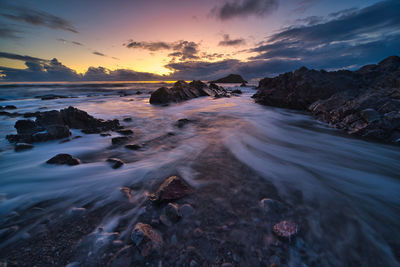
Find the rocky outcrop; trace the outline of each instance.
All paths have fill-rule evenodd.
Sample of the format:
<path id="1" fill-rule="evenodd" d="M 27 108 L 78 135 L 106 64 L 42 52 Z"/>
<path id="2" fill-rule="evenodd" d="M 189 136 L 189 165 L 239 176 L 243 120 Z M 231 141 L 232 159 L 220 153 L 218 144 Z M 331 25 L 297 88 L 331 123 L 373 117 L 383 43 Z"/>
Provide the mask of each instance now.
<path id="1" fill-rule="evenodd" d="M 237 83 L 246 84 L 247 82 L 240 76 L 242 75 L 234 74 L 229 74 L 228 76 L 218 79 L 214 81 L 211 82 L 214 83 Z"/>
<path id="2" fill-rule="evenodd" d="M 162 87 L 153 92 L 150 97 L 150 104 L 164 104 L 180 102 L 191 99 L 203 96 L 213 96 L 218 97 L 225 96 L 229 96 L 226 90 L 222 87 L 212 84 L 208 86 L 204 83 L 200 81 L 192 81 L 191 83 L 187 83 L 184 81 L 177 81 L 172 88 Z"/>
<path id="3" fill-rule="evenodd" d="M 260 81 L 257 92 L 253 97 L 257 103 L 272 106 L 310 111 L 318 119 L 330 123 L 333 127 L 345 130 L 347 133 L 377 140 L 400 142 L 400 57 L 392 56 L 374 65 L 367 65 L 356 71 L 338 71 L 332 72 L 309 70 L 304 67 L 298 70 L 280 75 L 274 78 L 266 78 Z"/>
<path id="4" fill-rule="evenodd" d="M 107 121 L 95 118 L 91 116 L 86 112 L 73 107 L 69 107 L 59 111 L 55 110 L 35 113 L 36 120 L 18 120 L 14 126 L 17 131 L 17 135 L 8 135 L 6 138 L 11 142 L 24 142 L 28 143 L 35 142 L 39 142 L 69 137 L 71 134 L 69 129 L 82 129 L 82 132 L 87 133 L 98 133 L 110 130 L 115 130 L 120 128 L 118 120 L 109 120 Z"/>

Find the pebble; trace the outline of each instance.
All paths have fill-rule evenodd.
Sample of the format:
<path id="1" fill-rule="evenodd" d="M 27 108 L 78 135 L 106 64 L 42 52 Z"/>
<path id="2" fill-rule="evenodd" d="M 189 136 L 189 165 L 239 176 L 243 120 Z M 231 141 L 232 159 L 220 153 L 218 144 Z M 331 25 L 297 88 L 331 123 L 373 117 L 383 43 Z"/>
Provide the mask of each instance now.
<path id="1" fill-rule="evenodd" d="M 107 162 L 109 162 L 113 164 L 112 168 L 115 169 L 120 168 L 124 163 L 123 161 L 117 158 L 109 158 L 108 157 Z"/>
<path id="2" fill-rule="evenodd" d="M 189 204 L 185 204 L 180 207 L 180 212 L 182 216 L 182 217 L 186 218 L 192 216 L 194 212 L 194 208 Z"/>
<path id="3" fill-rule="evenodd" d="M 298 225 L 291 221 L 285 220 L 278 223 L 273 226 L 273 231 L 277 236 L 287 238 L 289 239 L 297 234 L 298 230 Z"/>
<path id="4" fill-rule="evenodd" d="M 168 204 L 165 208 L 165 213 L 168 218 L 173 222 L 177 222 L 181 217 L 181 215 L 178 204 L 168 203 Z"/>

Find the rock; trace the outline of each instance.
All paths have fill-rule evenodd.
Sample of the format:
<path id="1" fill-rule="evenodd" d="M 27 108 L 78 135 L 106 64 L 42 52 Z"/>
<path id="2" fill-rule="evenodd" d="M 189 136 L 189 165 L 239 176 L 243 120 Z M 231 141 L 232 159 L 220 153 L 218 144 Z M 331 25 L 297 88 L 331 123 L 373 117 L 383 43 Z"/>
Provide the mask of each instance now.
<path id="1" fill-rule="evenodd" d="M 17 109 L 17 107 L 13 105 L 8 105 L 4 107 L 3 108 L 3 109 L 7 109 L 12 110 Z"/>
<path id="2" fill-rule="evenodd" d="M 86 209 L 82 207 L 74 207 L 69 210 L 69 214 L 75 216 L 79 215 L 79 216 L 83 215 L 86 211 Z"/>
<path id="3" fill-rule="evenodd" d="M 144 94 L 140 91 L 135 91 L 137 92 L 134 94 L 139 95 Z"/>
<path id="4" fill-rule="evenodd" d="M 35 113 L 36 119 L 35 121 L 31 120 L 18 120 L 14 126 L 17 130 L 18 135 L 10 135 L 6 138 L 11 142 L 40 142 L 57 139 L 65 138 L 71 136 L 70 128 L 77 129 L 82 129 L 83 132 L 88 133 L 99 133 L 103 131 L 116 130 L 120 128 L 118 120 L 106 121 L 92 117 L 84 111 L 71 107 L 59 111 L 55 110 Z"/>
<path id="5" fill-rule="evenodd" d="M 19 120 L 15 123 L 14 128 L 16 128 L 18 134 L 30 134 L 30 135 L 41 131 L 44 129 L 40 128 L 36 122 L 32 120 Z"/>
<path id="6" fill-rule="evenodd" d="M 46 94 L 48 95 L 36 96 L 34 97 L 36 98 L 40 98 L 42 100 L 50 100 L 62 98 L 69 98 L 66 96 L 60 95 L 50 94 Z"/>
<path id="7" fill-rule="evenodd" d="M 228 76 L 212 81 L 212 83 L 242 83 L 247 83 L 240 75 L 236 74 L 229 74 Z"/>
<path id="8" fill-rule="evenodd" d="M 278 223 L 273 226 L 273 231 L 277 236 L 285 238 L 290 239 L 296 235 L 298 231 L 298 226 L 295 222 L 285 220 Z"/>
<path id="9" fill-rule="evenodd" d="M 19 151 L 26 150 L 34 148 L 35 147 L 31 144 L 25 143 L 16 143 L 15 148 L 14 147 L 15 151 Z"/>
<path id="10" fill-rule="evenodd" d="M 129 138 L 125 136 L 121 136 L 119 137 L 115 137 L 111 139 L 113 140 L 111 140 L 113 145 L 120 145 L 125 143 L 129 141 Z"/>
<path id="11" fill-rule="evenodd" d="M 168 203 L 166 207 L 165 208 L 165 215 L 173 222 L 177 222 L 182 216 L 180 212 L 179 206 L 178 204 Z"/>
<path id="12" fill-rule="evenodd" d="M 134 144 L 129 144 L 124 146 L 127 147 L 125 148 L 132 150 L 138 150 L 142 147 L 140 145 Z"/>
<path id="13" fill-rule="evenodd" d="M 381 117 L 379 113 L 375 110 L 371 108 L 366 109 L 362 110 L 360 114 L 363 119 L 368 123 L 369 123 L 380 120 Z"/>
<path id="14" fill-rule="evenodd" d="M 253 97 L 257 103 L 273 106 L 310 111 L 317 119 L 327 122 L 336 128 L 341 129 L 350 134 L 372 139 L 392 142 L 396 142 L 400 135 L 400 125 L 390 120 L 386 119 L 385 114 L 400 110 L 400 57 L 392 56 L 376 64 L 365 66 L 356 71 L 341 70 L 332 72 L 311 70 L 303 67 L 295 71 L 282 74 L 274 78 L 264 78 L 259 82 L 258 91 Z"/>
<path id="15" fill-rule="evenodd" d="M 175 124 L 175 126 L 179 127 L 177 128 L 182 128 L 187 124 L 193 121 L 190 120 L 185 118 L 183 119 L 179 119 Z"/>
<path id="16" fill-rule="evenodd" d="M 190 265 L 188 266 L 193 267 L 198 267 L 199 266 L 197 262 L 195 260 L 191 260 L 190 263 Z"/>
<path id="17" fill-rule="evenodd" d="M 133 131 L 128 129 L 125 129 L 121 130 L 117 130 L 117 133 L 124 135 L 132 135 L 133 133 Z"/>
<path id="18" fill-rule="evenodd" d="M 134 252 L 132 246 L 130 245 L 128 245 L 119 250 L 110 260 L 107 265 L 107 266 L 112 267 L 129 266 L 132 266 L 132 260 Z"/>
<path id="19" fill-rule="evenodd" d="M 171 220 L 164 214 L 162 214 L 161 216 L 160 214 L 159 220 L 161 223 L 168 227 L 172 226 L 173 225 Z"/>
<path id="20" fill-rule="evenodd" d="M 260 201 L 260 206 L 264 212 L 265 211 L 266 213 L 275 212 L 279 212 L 283 207 L 282 203 L 278 201 L 271 199 L 265 198 Z"/>
<path id="21" fill-rule="evenodd" d="M 224 263 L 220 266 L 223 267 L 232 267 L 234 266 L 230 263 Z"/>
<path id="22" fill-rule="evenodd" d="M 120 168 L 124 163 L 123 161 L 117 158 L 109 158 L 108 157 L 107 162 L 109 162 L 113 164 L 112 168 L 115 169 Z"/>
<path id="23" fill-rule="evenodd" d="M 72 262 L 68 264 L 64 267 L 79 267 L 80 266 L 80 262 Z"/>
<path id="24" fill-rule="evenodd" d="M 236 89 L 231 91 L 233 92 L 231 93 L 236 94 L 242 94 L 242 91 L 240 89 Z"/>
<path id="25" fill-rule="evenodd" d="M 183 218 L 186 218 L 191 216 L 194 212 L 194 208 L 189 204 L 185 204 L 180 207 L 180 212 Z"/>
<path id="26" fill-rule="evenodd" d="M 223 88 L 215 85 L 213 86 L 208 86 L 204 83 L 200 81 L 193 81 L 189 84 L 184 81 L 177 81 L 172 88 L 161 87 L 151 94 L 150 99 L 150 104 L 164 104 L 181 102 L 187 100 L 203 96 L 214 96 L 219 95 L 223 96 L 227 95 L 227 91 Z"/>
<path id="27" fill-rule="evenodd" d="M 57 155 L 47 161 L 46 163 L 51 164 L 64 164 L 69 165 L 71 166 L 80 164 L 80 163 L 79 159 L 75 158 L 68 154 L 57 154 Z"/>
<path id="28" fill-rule="evenodd" d="M 150 199 L 157 202 L 168 201 L 179 199 L 189 194 L 193 193 L 193 191 L 187 183 L 181 178 L 177 176 L 171 176 L 165 180 L 154 194 L 150 195 Z"/>
<path id="29" fill-rule="evenodd" d="M 126 118 L 124 118 L 123 121 L 126 122 L 131 122 L 132 120 L 132 118 L 128 117 Z"/>
<path id="30" fill-rule="evenodd" d="M 240 86 L 241 87 L 247 87 L 246 83 L 244 82 L 242 82 Z"/>
<path id="31" fill-rule="evenodd" d="M 100 136 L 104 137 L 111 136 L 111 134 L 109 133 L 101 133 Z"/>
<path id="32" fill-rule="evenodd" d="M 154 251 L 158 251 L 159 252 L 163 245 L 163 241 L 161 235 L 153 229 L 150 225 L 142 223 L 137 223 L 133 231 L 132 230 L 131 238 L 134 243 L 144 257 L 148 256 L 149 255 Z"/>

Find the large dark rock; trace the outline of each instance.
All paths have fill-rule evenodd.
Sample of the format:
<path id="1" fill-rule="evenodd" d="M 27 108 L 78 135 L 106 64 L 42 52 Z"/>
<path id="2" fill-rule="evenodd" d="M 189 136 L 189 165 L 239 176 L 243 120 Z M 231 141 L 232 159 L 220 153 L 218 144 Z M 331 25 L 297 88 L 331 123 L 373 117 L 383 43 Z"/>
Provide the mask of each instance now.
<path id="1" fill-rule="evenodd" d="M 119 120 L 107 120 L 107 121 L 95 118 L 86 112 L 70 106 L 66 109 L 32 113 L 32 116 L 36 116 L 36 121 L 30 120 L 20 120 L 16 122 L 15 127 L 17 130 L 18 135 L 10 135 L 6 138 L 11 142 L 40 142 L 68 137 L 71 135 L 69 128 L 78 129 L 82 129 L 83 132 L 88 133 L 99 133 L 105 131 L 120 129 Z"/>
<path id="2" fill-rule="evenodd" d="M 309 70 L 303 67 L 298 70 L 280 75 L 274 78 L 265 78 L 259 82 L 258 91 L 253 97 L 257 103 L 272 106 L 311 111 L 316 118 L 329 123 L 336 128 L 344 130 L 348 133 L 368 138 L 386 141 L 399 142 L 400 130 L 397 118 L 400 110 L 400 57 L 393 56 L 383 60 L 377 64 L 365 66 L 356 71 L 338 71 L 332 72 Z"/>
<path id="3" fill-rule="evenodd" d="M 228 76 L 218 79 L 214 81 L 211 82 L 216 83 L 237 83 L 246 84 L 247 82 L 240 76 L 242 75 L 234 74 L 229 74 Z"/>
<path id="4" fill-rule="evenodd" d="M 184 81 L 177 81 L 172 88 L 162 87 L 153 92 L 150 97 L 150 104 L 164 104 L 180 102 L 191 99 L 203 96 L 227 96 L 228 94 L 226 90 L 222 87 L 214 85 L 207 86 L 206 84 L 200 81 L 192 81 L 191 83 L 187 83 Z"/>

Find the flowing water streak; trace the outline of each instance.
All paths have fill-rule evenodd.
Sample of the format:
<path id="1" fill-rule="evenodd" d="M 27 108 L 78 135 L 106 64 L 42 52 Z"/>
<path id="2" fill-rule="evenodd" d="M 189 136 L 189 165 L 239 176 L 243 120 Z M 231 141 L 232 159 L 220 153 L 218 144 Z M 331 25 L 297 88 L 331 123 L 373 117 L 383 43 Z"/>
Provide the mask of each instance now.
<path id="1" fill-rule="evenodd" d="M 41 92 L 71 95 L 80 97 L 43 101 L 34 98 L 37 88 L 2 90 L 0 97 L 9 97 L 13 99 L 2 103 L 17 106 L 21 112 L 37 111 L 40 106 L 47 106 L 42 110 L 59 109 L 71 105 L 84 110 L 97 117 L 107 119 L 132 117 L 133 121 L 124 125 L 133 129 L 138 142 L 152 142 L 153 146 L 136 157 L 128 154 L 123 148 L 109 151 L 110 139 L 94 135 L 84 135 L 75 130 L 72 135 L 83 135 L 83 137 L 61 145 L 56 141 L 36 145 L 33 150 L 16 154 L 3 137 L 11 132 L 15 119 L 0 117 L 1 130 L 0 179 L 0 193 L 5 197 L 0 203 L 0 215 L 4 216 L 15 210 L 23 210 L 45 201 L 60 199 L 48 208 L 48 212 L 56 212 L 96 201 L 99 207 L 120 198 L 119 187 L 174 173 L 177 169 L 195 186 L 194 174 L 189 165 L 210 143 L 224 146 L 239 160 L 276 186 L 283 199 L 301 212 L 309 227 L 306 241 L 311 244 L 318 243 L 319 247 L 314 248 L 314 252 L 326 257 L 331 265 L 336 265 L 347 257 L 356 258 L 367 253 L 363 245 L 356 247 L 360 242 L 366 242 L 374 256 L 385 258 L 382 262 L 396 266 L 393 248 L 399 248 L 400 210 L 400 149 L 396 146 L 373 143 L 344 136 L 307 116 L 296 112 L 261 106 L 253 103 L 250 97 L 254 91 L 245 87 L 243 96 L 219 99 L 201 98 L 166 107 L 155 107 L 148 104 L 148 94 L 119 97 L 122 90 L 133 94 L 139 89 L 143 92 L 157 88 L 161 84 L 153 84 L 147 87 L 129 84 L 121 87 L 90 86 L 80 87 L 67 86 L 59 88 L 40 86 Z M 45 160 L 60 152 L 69 153 L 87 160 L 87 163 L 72 168 L 63 166 L 46 166 Z M 112 232 L 118 220 L 135 213 L 138 217 L 139 210 L 134 209 L 127 214 L 110 214 L 103 222 Z M 113 170 L 104 161 L 110 153 L 124 159 L 128 164 L 119 170 Z M 178 132 L 173 123 L 182 118 L 190 118 L 196 123 Z M 142 190 L 135 193 L 138 199 L 144 198 L 146 192 Z M 168 132 L 175 132 L 175 136 L 168 136 Z"/>

